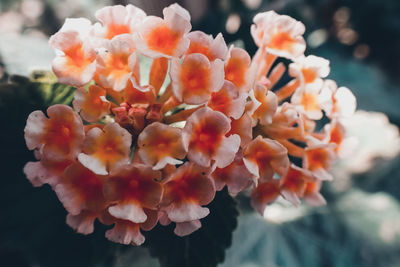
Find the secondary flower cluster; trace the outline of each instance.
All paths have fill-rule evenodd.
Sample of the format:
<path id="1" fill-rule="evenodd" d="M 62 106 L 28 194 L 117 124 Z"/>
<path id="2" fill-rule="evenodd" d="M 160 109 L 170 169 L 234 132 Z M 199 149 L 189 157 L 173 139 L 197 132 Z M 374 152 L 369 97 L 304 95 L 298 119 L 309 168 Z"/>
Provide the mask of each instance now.
<path id="1" fill-rule="evenodd" d="M 79 233 L 88 234 L 94 231 L 94 219 L 113 227 L 105 233 L 107 238 L 118 243 L 139 245 L 145 242 L 140 230 L 150 230 L 158 223 L 165 225 L 175 223 L 175 233 L 180 236 L 188 235 L 201 227 L 200 220 L 209 214 L 209 208 L 203 207 L 212 201 L 216 192 L 226 186 L 232 195 L 247 189 L 251 192 L 252 206 L 262 215 L 266 205 L 281 196 L 295 205 L 302 199 L 313 205 L 325 204 L 324 199 L 319 192 L 322 181 L 332 179 L 328 171 L 334 159 L 346 146 L 346 136 L 339 118 L 351 115 L 355 108 L 355 98 L 346 87 L 337 88 L 335 81 L 323 80 L 329 73 L 329 61 L 315 56 L 305 56 L 304 25 L 292 18 L 270 11 L 256 15 L 250 31 L 259 49 L 252 59 L 244 49 L 232 46 L 228 48 L 221 33 L 214 38 L 200 31 L 191 31 L 190 14 L 176 3 L 163 10 L 164 18 L 147 16 L 142 10 L 131 5 L 104 7 L 96 12 L 96 18 L 101 22 L 93 24 L 84 18 L 68 19 L 59 31 L 50 38 L 50 45 L 57 51 L 52 67 L 60 82 L 77 87 L 72 107 L 59 104 L 47 108 L 47 116 L 41 111 L 34 111 L 28 117 L 25 133 L 27 147 L 34 151 L 38 161 L 27 163 L 23 171 L 34 186 L 50 185 L 68 212 L 67 223 Z M 293 61 L 288 67 L 290 81 L 284 85 L 281 78 L 286 71 L 285 64 L 276 62 L 279 56 Z M 324 116 L 332 121 L 321 131 L 315 132 L 316 124 Z M 140 63 L 145 56 L 152 59 L 150 72 L 140 68 Z M 290 161 L 301 162 L 300 167 Z"/>

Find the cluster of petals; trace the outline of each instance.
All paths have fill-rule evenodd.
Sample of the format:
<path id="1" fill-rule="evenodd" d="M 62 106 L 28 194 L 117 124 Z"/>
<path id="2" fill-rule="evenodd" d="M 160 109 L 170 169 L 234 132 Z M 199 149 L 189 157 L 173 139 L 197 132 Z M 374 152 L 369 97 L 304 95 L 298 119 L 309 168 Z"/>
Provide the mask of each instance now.
<path id="1" fill-rule="evenodd" d="M 148 16 L 140 9 L 132 5 L 104 7 L 96 12 L 97 23 L 93 24 L 85 18 L 67 19 L 60 30 L 49 39 L 56 53 L 52 68 L 60 82 L 77 87 L 72 107 L 59 104 L 48 107 L 47 112 L 35 111 L 29 115 L 25 129 L 25 138 L 28 149 L 33 150 L 37 160 L 26 164 L 24 172 L 34 187 L 49 183 L 68 212 L 66 223 L 81 234 L 93 233 L 95 220 L 112 227 L 106 233 L 106 238 L 117 243 L 139 245 L 146 241 L 142 231 L 149 231 L 157 225 L 175 224 L 174 232 L 180 236 L 188 235 L 201 228 L 203 219 L 211 212 L 207 207 L 214 199 L 216 192 L 226 188 L 233 196 L 245 191 L 249 192 L 254 209 L 262 214 L 268 204 L 281 197 L 297 206 L 303 200 L 311 205 L 321 205 L 326 202 L 320 192 L 323 181 L 334 179 L 328 172 L 336 157 L 342 155 L 349 142 L 340 118 L 353 115 L 356 101 L 350 90 L 326 79 L 330 71 L 329 60 L 314 56 L 305 56 L 304 25 L 292 18 L 269 11 L 256 15 L 250 31 L 259 49 L 253 58 L 242 48 L 227 45 L 221 33 L 214 37 L 200 31 L 191 31 L 190 14 L 177 3 L 163 9 L 163 18 Z M 152 61 L 149 72 L 142 70 L 141 59 L 148 57 Z M 320 130 L 316 130 L 316 121 L 323 118 L 331 121 Z M 287 70 L 291 80 L 282 86 L 280 80 Z M 278 60 L 283 57 L 292 61 L 288 66 Z"/>

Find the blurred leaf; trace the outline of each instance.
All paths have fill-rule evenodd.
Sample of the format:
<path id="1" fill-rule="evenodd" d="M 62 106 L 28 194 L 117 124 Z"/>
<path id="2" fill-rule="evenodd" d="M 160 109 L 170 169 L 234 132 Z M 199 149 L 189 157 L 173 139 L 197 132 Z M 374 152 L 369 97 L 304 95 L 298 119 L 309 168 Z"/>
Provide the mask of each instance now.
<path id="1" fill-rule="evenodd" d="M 224 261 L 225 255 L 225 249 L 231 245 L 232 237 L 232 233 L 237 224 L 237 220 L 238 212 L 236 208 L 236 203 L 228 193 L 226 188 L 222 191 L 217 193 L 215 199 L 208 206 L 210 213 L 205 219 L 201 220 L 203 226 L 191 235 L 184 237 L 178 237 L 173 232 L 175 225 L 172 224 L 166 227 L 158 225 L 157 227 L 146 234 L 146 245 L 150 250 L 151 255 L 158 258 L 162 267 L 204 267 L 215 266 L 219 263 Z"/>

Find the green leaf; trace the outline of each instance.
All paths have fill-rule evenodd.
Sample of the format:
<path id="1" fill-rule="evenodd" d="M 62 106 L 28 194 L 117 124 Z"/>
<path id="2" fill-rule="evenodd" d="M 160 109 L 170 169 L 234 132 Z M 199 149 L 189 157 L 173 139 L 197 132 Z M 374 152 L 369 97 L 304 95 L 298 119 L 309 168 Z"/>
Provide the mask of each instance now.
<path id="1" fill-rule="evenodd" d="M 149 248 L 151 255 L 158 258 L 162 267 L 204 267 L 215 266 L 219 263 L 224 261 L 225 251 L 231 244 L 233 231 L 237 225 L 237 220 L 238 212 L 236 207 L 236 203 L 225 188 L 222 192 L 217 192 L 215 199 L 208 206 L 210 213 L 205 219 L 201 220 L 202 226 L 200 229 L 188 236 L 184 237 L 176 236 L 173 232 L 175 225 L 172 224 L 166 227 L 159 225 L 149 232 L 145 233 L 146 237 L 146 241 L 145 245 Z"/>

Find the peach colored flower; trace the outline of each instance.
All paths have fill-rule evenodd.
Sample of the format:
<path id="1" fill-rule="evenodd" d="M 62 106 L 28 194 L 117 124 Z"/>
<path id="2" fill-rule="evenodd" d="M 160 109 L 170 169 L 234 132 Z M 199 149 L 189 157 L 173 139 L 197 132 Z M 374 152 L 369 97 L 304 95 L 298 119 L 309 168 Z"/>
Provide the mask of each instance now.
<path id="1" fill-rule="evenodd" d="M 182 129 L 166 125 L 158 122 L 154 122 L 146 127 L 141 133 L 138 138 L 138 154 L 144 163 L 153 166 L 154 171 L 155 170 L 163 169 L 167 164 L 175 165 L 184 163 L 180 159 L 184 158 L 186 154 L 182 141 Z"/>
<path id="2" fill-rule="evenodd" d="M 264 86 L 260 84 L 257 84 L 254 89 L 250 91 L 250 97 L 252 101 L 251 106 L 250 104 L 247 112 L 253 119 L 253 127 L 259 119 L 260 124 L 265 125 L 272 123 L 272 118 L 276 111 L 277 110 L 278 102 L 276 95 L 271 91 L 270 91 Z"/>
<path id="3" fill-rule="evenodd" d="M 48 118 L 44 115 L 42 111 L 34 111 L 28 117 L 26 126 L 24 130 L 25 134 L 25 138 L 28 149 L 32 150 L 36 148 L 39 148 L 44 156 L 55 161 L 73 160 L 79 154 L 84 138 L 84 133 L 82 121 L 77 113 L 72 110 L 69 106 L 58 104 L 52 106 L 47 109 Z"/>
<path id="4" fill-rule="evenodd" d="M 208 101 L 207 106 L 216 111 L 219 111 L 223 113 L 228 117 L 232 117 L 234 119 L 239 119 L 243 115 L 245 108 L 246 100 L 248 95 L 245 93 L 241 93 L 237 87 L 232 83 L 226 80 L 220 90 L 211 94 L 211 99 Z"/>
<path id="5" fill-rule="evenodd" d="M 287 200 L 297 207 L 300 203 L 300 198 L 303 197 L 308 182 L 312 182 L 315 180 L 311 172 L 302 168 L 298 167 L 293 164 L 291 164 L 288 171 L 285 176 L 282 177 L 281 188 L 280 186 L 281 191 L 281 195 Z"/>
<path id="6" fill-rule="evenodd" d="M 322 142 L 327 143 L 332 143 L 336 144 L 335 151 L 339 157 L 343 158 L 350 154 L 356 147 L 358 143 L 358 141 L 355 137 L 351 137 L 347 136 L 345 128 L 338 118 L 333 118 L 331 122 L 324 127 L 324 132 L 325 136 Z"/>
<path id="7" fill-rule="evenodd" d="M 163 185 L 155 180 L 161 179 L 161 172 L 152 170 L 151 166 L 136 163 L 124 166 L 113 173 L 111 175 L 105 182 L 104 187 L 104 196 L 111 204 L 107 211 L 114 217 L 123 220 L 127 220 L 133 223 L 143 223 L 147 221 L 147 216 L 144 210 L 145 209 L 157 210 L 159 204 L 161 200 L 163 192 Z"/>
<path id="8" fill-rule="evenodd" d="M 99 214 L 100 213 L 87 210 L 83 210 L 83 211 L 76 215 L 68 214 L 66 219 L 66 223 L 73 229 L 77 232 L 85 235 L 93 233 L 94 229 L 94 222 L 96 218 L 98 218 Z"/>
<path id="9" fill-rule="evenodd" d="M 251 195 L 251 204 L 254 209 L 260 214 L 263 215 L 264 213 L 265 207 L 270 203 L 276 200 L 280 194 L 280 180 L 274 180 L 264 182 L 259 184 L 252 190 Z"/>
<path id="10" fill-rule="evenodd" d="M 332 163 L 336 157 L 335 150 L 336 144 L 332 143 L 326 144 L 319 141 L 315 139 L 310 141 L 308 145 L 305 149 L 305 153 L 303 159 L 303 168 L 310 170 L 317 179 L 324 180 L 332 180 L 333 178 L 331 174 L 327 171 L 330 169 Z"/>
<path id="11" fill-rule="evenodd" d="M 115 170 L 124 165 L 129 163 L 129 157 L 131 141 L 131 134 L 116 123 L 109 123 L 102 129 L 96 127 L 89 130 L 86 137 L 82 152 L 78 157 L 79 161 L 86 167 L 95 173 L 101 175 L 106 175 L 111 171 Z"/>
<path id="12" fill-rule="evenodd" d="M 60 201 L 71 215 L 77 215 L 85 210 L 100 212 L 107 206 L 103 194 L 103 186 L 105 178 L 97 175 L 82 165 L 78 162 L 75 162 L 67 167 L 58 183 L 53 187 Z"/>
<path id="13" fill-rule="evenodd" d="M 326 201 L 319 191 L 320 191 L 322 185 L 322 181 L 320 180 L 315 180 L 317 181 L 313 181 L 307 182 L 306 187 L 304 194 L 304 198 L 307 204 L 311 206 L 319 206 L 326 205 Z"/>
<path id="14" fill-rule="evenodd" d="M 52 69 L 58 78 L 60 83 L 69 84 L 75 86 L 82 86 L 89 82 L 92 79 L 96 69 L 96 55 L 93 47 L 88 40 L 88 36 L 91 26 L 90 20 L 82 19 L 67 19 L 60 31 L 50 37 L 49 43 L 51 47 L 55 49 L 57 55 L 52 63 Z"/>
<path id="15" fill-rule="evenodd" d="M 312 55 L 306 56 L 308 57 L 303 56 L 296 58 L 294 62 L 289 65 L 289 75 L 298 79 L 301 81 L 301 85 L 309 88 L 311 87 L 319 89 L 323 87 L 323 82 L 322 78 L 325 78 L 330 73 L 329 61 L 323 58 Z"/>
<path id="16" fill-rule="evenodd" d="M 136 104 L 153 104 L 156 100 L 156 94 L 155 89 L 151 86 L 147 86 L 141 87 L 135 86 L 132 82 L 128 82 L 127 86 L 124 90 L 124 99 L 127 103 L 135 105 Z"/>
<path id="17" fill-rule="evenodd" d="M 309 118 L 313 120 L 317 120 L 321 119 L 323 115 L 321 103 L 322 103 L 321 95 L 320 95 L 322 87 L 299 87 L 291 97 L 291 102 L 296 108 L 299 112 L 305 114 Z"/>
<path id="18" fill-rule="evenodd" d="M 193 221 L 183 222 L 176 222 L 176 226 L 174 230 L 174 233 L 177 235 L 182 237 L 185 236 L 189 235 L 194 232 L 201 228 L 202 225 L 200 220 L 191 220 Z"/>
<path id="19" fill-rule="evenodd" d="M 96 23 L 93 31 L 95 36 L 111 40 L 113 38 L 120 35 L 125 34 L 131 34 L 135 32 L 139 27 L 141 22 L 146 18 L 145 12 L 139 8 L 129 4 L 125 7 L 121 5 L 108 6 L 100 9 L 96 12 L 95 16 L 102 24 Z"/>
<path id="20" fill-rule="evenodd" d="M 75 94 L 73 105 L 74 109 L 78 112 L 80 112 L 81 117 L 85 120 L 89 122 L 97 122 L 106 115 L 110 113 L 111 104 L 106 98 L 106 90 L 100 87 L 95 85 L 91 85 L 87 91 L 83 88 L 78 88 Z"/>
<path id="21" fill-rule="evenodd" d="M 145 55 L 153 58 L 164 57 L 179 57 L 183 55 L 189 47 L 190 41 L 186 35 L 191 30 L 190 17 L 188 12 L 176 3 L 163 9 L 164 20 L 158 17 L 148 16 L 143 22 L 139 30 L 134 36 L 135 43 L 139 51 Z"/>
<path id="22" fill-rule="evenodd" d="M 232 82 L 237 87 L 242 91 L 246 92 L 250 89 L 249 72 L 250 67 L 251 63 L 251 59 L 248 53 L 244 49 L 238 48 L 232 46 L 229 50 L 229 55 L 228 59 L 225 63 L 225 67 L 224 69 L 225 75 L 225 79 Z"/>
<path id="23" fill-rule="evenodd" d="M 169 65 L 169 61 L 166 57 L 163 57 L 159 58 L 155 58 L 152 63 L 150 72 L 149 77 L 149 85 L 153 86 L 157 94 L 160 90 L 166 78 L 168 71 Z"/>
<path id="24" fill-rule="evenodd" d="M 134 75 L 135 67 L 137 63 L 137 56 L 135 52 L 134 44 L 128 35 L 122 35 L 113 38 L 111 41 L 105 43 L 104 48 L 98 50 L 97 55 L 97 61 L 96 80 L 102 87 L 111 88 L 116 91 L 122 91 L 127 85 L 131 79 L 135 79 Z"/>
<path id="25" fill-rule="evenodd" d="M 202 104 L 208 101 L 211 97 L 212 92 L 219 91 L 224 82 L 223 74 L 224 70 L 224 66 L 222 61 L 218 59 L 210 63 L 207 57 L 202 54 L 196 53 L 185 56 L 182 63 L 177 59 L 172 60 L 170 76 L 171 76 L 173 93 L 178 100 L 190 104 Z"/>
<path id="26" fill-rule="evenodd" d="M 81 234 L 93 233 L 95 220 L 112 227 L 105 234 L 109 240 L 123 244 L 141 245 L 145 240 L 142 231 L 151 230 L 159 221 L 162 226 L 174 223 L 174 233 L 179 236 L 186 236 L 201 228 L 203 219 L 211 212 L 206 206 L 213 200 L 217 190 L 221 190 L 226 186 L 232 196 L 251 188 L 251 204 L 257 212 L 263 214 L 266 206 L 281 196 L 297 207 L 303 200 L 311 205 L 324 205 L 325 201 L 320 192 L 323 181 L 333 179 L 328 170 L 337 156 L 343 156 L 353 145 L 344 128 L 345 118 L 354 114 L 356 103 L 354 95 L 345 87 L 338 88 L 334 81 L 325 80 L 330 70 L 329 61 L 319 57 L 305 55 L 304 25 L 292 18 L 270 11 L 257 14 L 251 27 L 251 33 L 258 48 L 252 59 L 244 49 L 232 46 L 228 49 L 221 33 L 214 36 L 198 31 L 191 32 L 190 14 L 177 3 L 163 9 L 163 18 L 148 15 L 132 5 L 104 7 L 95 13 L 99 22 L 93 25 L 86 19 L 67 19 L 61 29 L 50 38 L 50 44 L 56 51 L 53 69 L 60 82 L 77 87 L 73 104 L 75 111 L 64 105 L 55 105 L 47 109 L 48 117 L 41 111 L 34 111 L 29 115 L 25 129 L 25 138 L 28 149 L 33 150 L 37 161 L 25 164 L 24 172 L 33 186 L 50 185 L 68 212 L 66 223 Z"/>
<path id="27" fill-rule="evenodd" d="M 217 168 L 212 172 L 210 176 L 214 181 L 217 192 L 218 191 L 222 190 L 225 185 L 227 186 L 229 193 L 235 195 L 247 188 L 251 183 L 252 174 L 248 170 L 244 164 L 243 159 L 242 151 L 240 150 L 235 156 L 235 160 L 231 164 L 226 167 L 222 168 Z"/>
<path id="28" fill-rule="evenodd" d="M 321 106 L 324 110 L 329 118 L 338 117 L 349 117 L 353 115 L 355 111 L 356 107 L 356 99 L 352 92 L 346 87 L 339 87 L 338 89 L 336 82 L 330 80 L 326 80 L 322 89 L 320 97 Z"/>
<path id="29" fill-rule="evenodd" d="M 210 35 L 205 34 L 204 32 L 198 31 L 194 31 L 187 34 L 187 37 L 190 41 L 190 46 L 186 52 L 186 56 L 187 55 L 195 53 L 199 53 L 205 55 L 208 59 L 211 62 L 218 58 L 219 59 L 224 61 L 227 58 L 228 50 L 227 46 L 221 33 L 218 34 L 215 39 Z"/>
<path id="30" fill-rule="evenodd" d="M 37 187 L 41 186 L 46 183 L 52 185 L 50 186 L 55 186 L 59 181 L 64 171 L 73 161 L 68 160 L 62 161 L 54 161 L 45 157 L 41 157 L 40 161 L 32 162 L 28 162 L 24 167 L 23 171 L 26 176 L 33 186 Z"/>
<path id="31" fill-rule="evenodd" d="M 267 181 L 272 179 L 274 172 L 281 176 L 285 175 L 289 167 L 290 162 L 287 153 L 287 149 L 278 142 L 274 140 L 266 138 L 263 138 L 259 135 L 246 146 L 243 150 L 243 160 L 245 165 L 249 171 L 254 177 L 258 178 L 262 181 Z"/>
<path id="32" fill-rule="evenodd" d="M 304 24 L 286 15 L 279 15 L 273 11 L 267 11 L 256 15 L 253 20 L 254 23 L 251 27 L 251 33 L 257 46 L 261 47 L 265 46 L 267 51 L 272 54 L 291 59 L 302 55 L 305 50 L 305 42 L 302 35 L 304 34 L 305 30 Z"/>
<path id="33" fill-rule="evenodd" d="M 208 173 L 210 171 L 193 163 L 187 162 L 166 178 L 166 181 L 164 185 L 164 194 L 161 205 L 163 210 L 164 210 L 171 221 L 180 223 L 183 222 L 188 222 L 201 219 L 209 214 L 209 209 L 201 206 L 211 203 L 215 195 L 215 189 L 213 181 L 209 178 Z"/>
<path id="34" fill-rule="evenodd" d="M 107 225 L 114 224 L 114 228 L 107 230 L 105 235 L 108 240 L 118 243 L 126 245 L 132 245 L 139 246 L 144 243 L 145 239 L 140 230 L 149 231 L 157 224 L 158 218 L 158 212 L 154 210 L 144 208 L 143 210 L 147 218 L 143 223 L 134 223 L 128 220 L 118 219 L 107 213 L 100 218 L 103 223 Z"/>
<path id="35" fill-rule="evenodd" d="M 210 110 L 212 109 L 206 107 L 200 109 L 195 112 L 188 118 L 185 126 L 182 132 L 183 145 L 188 152 L 187 156 L 190 161 L 192 161 L 201 166 L 208 167 L 215 164 L 216 167 L 223 168 L 230 164 L 234 159 L 235 155 L 239 148 L 240 144 L 240 138 L 238 135 L 234 134 L 228 137 L 224 136 L 230 131 L 230 120 L 221 112 Z"/>
<path id="36" fill-rule="evenodd" d="M 244 113 L 240 118 L 236 120 L 234 119 L 231 120 L 231 127 L 230 131 L 225 135 L 228 136 L 235 134 L 239 135 L 239 136 L 241 140 L 240 147 L 243 147 L 242 148 L 246 145 L 253 139 L 252 132 L 252 125 L 253 121 L 251 117 L 246 113 Z"/>

